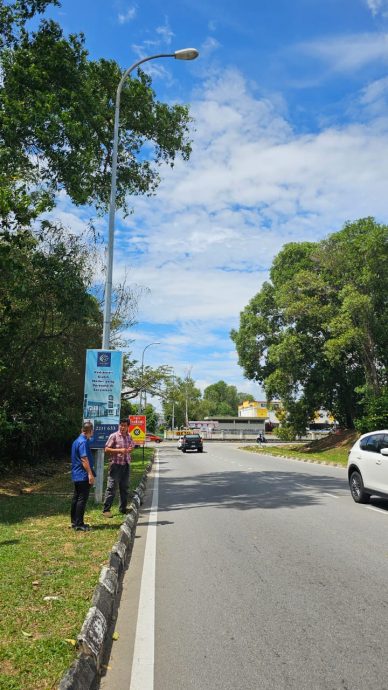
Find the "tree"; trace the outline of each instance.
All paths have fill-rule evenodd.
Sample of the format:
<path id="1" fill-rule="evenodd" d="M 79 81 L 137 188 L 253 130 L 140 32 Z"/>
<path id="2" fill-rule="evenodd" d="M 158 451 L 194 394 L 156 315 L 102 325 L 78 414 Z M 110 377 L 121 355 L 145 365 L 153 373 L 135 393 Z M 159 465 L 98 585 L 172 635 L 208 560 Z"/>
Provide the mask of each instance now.
<path id="1" fill-rule="evenodd" d="M 271 282 L 266 283 L 240 315 L 240 329 L 231 333 L 239 355 L 239 360 L 247 377 L 263 383 L 269 399 L 279 397 L 288 416 L 288 423 L 301 430 L 312 417 L 315 410 L 322 406 L 332 411 L 342 425 L 353 427 L 355 418 L 362 415 L 360 389 L 365 384 L 376 396 L 387 381 L 387 337 L 388 311 L 386 297 L 388 285 L 388 227 L 377 224 L 371 217 L 347 224 L 341 231 L 318 243 L 294 243 L 286 245 L 276 257 L 270 272 Z"/>
<path id="2" fill-rule="evenodd" d="M 0 358 L 0 456 L 4 462 L 7 458 L 20 463 L 41 456 L 43 447 L 45 452 L 60 448 L 79 428 L 81 420 L 80 399 L 82 401 L 85 348 L 98 346 L 101 329 L 101 316 L 97 301 L 88 291 L 90 284 L 90 253 L 80 240 L 46 223 L 42 234 L 38 236 L 27 230 L 16 233 L 4 232 L 0 238 Z"/>
<path id="3" fill-rule="evenodd" d="M 209 404 L 207 414 L 206 416 L 220 416 L 224 415 L 229 416 L 237 416 L 238 412 L 239 399 L 237 389 L 234 385 L 228 385 L 225 381 L 221 380 L 205 388 L 203 397 Z"/>
<path id="4" fill-rule="evenodd" d="M 2 75 L 0 90 L 0 217 L 7 228 L 26 226 L 44 210 L 53 206 L 55 196 L 59 190 L 65 190 L 75 204 L 89 204 L 104 212 L 108 206 L 110 191 L 114 107 L 117 86 L 123 71 L 114 61 L 89 59 L 83 35 L 65 36 L 60 26 L 52 21 L 42 20 L 35 31 L 28 32 L 28 20 L 46 9 L 50 2 L 18 0 L 12 4 L 0 3 L 0 26 L 4 32 L 0 51 L 0 64 Z M 172 166 L 178 153 L 186 160 L 192 151 L 188 137 L 190 118 L 186 106 L 165 104 L 157 101 L 148 76 L 139 70 L 138 79 L 128 79 L 123 88 L 121 104 L 117 186 L 117 205 L 127 212 L 126 199 L 128 194 L 152 194 L 158 186 L 160 164 L 165 163 Z"/>
<path id="5" fill-rule="evenodd" d="M 90 204 L 102 213 L 107 209 L 110 193 L 114 107 L 117 87 L 123 72 L 115 61 L 89 59 L 83 34 L 66 36 L 58 23 L 44 19 L 37 21 L 49 5 L 60 5 L 56 0 L 0 0 L 0 259 L 2 272 L 0 278 L 0 387 L 3 396 L 0 411 L 1 452 L 14 458 L 13 447 L 17 446 L 24 459 L 38 453 L 39 444 L 62 443 L 79 423 L 78 410 L 82 401 L 84 349 L 100 345 L 101 319 L 98 301 L 91 293 L 92 266 L 82 242 L 66 234 L 61 228 L 38 222 L 42 213 L 53 208 L 57 193 L 65 192 L 75 205 Z M 177 154 L 187 160 L 191 150 L 189 135 L 190 117 L 186 106 L 165 104 L 157 101 L 149 76 L 139 71 L 136 79 L 127 80 L 122 92 L 116 205 L 127 213 L 126 199 L 129 194 L 153 194 L 158 186 L 160 165 L 173 165 Z M 115 295 L 115 310 L 112 326 L 116 341 L 123 326 L 133 323 L 135 307 L 134 293 L 124 286 L 118 286 Z M 30 19 L 35 19 L 34 32 L 30 30 Z"/>
<path id="6" fill-rule="evenodd" d="M 195 383 L 189 373 L 183 378 L 174 376 L 167 387 L 166 393 L 163 402 L 163 410 L 167 428 L 171 427 L 172 423 L 173 405 L 174 407 L 174 423 L 175 427 L 187 427 L 187 421 L 194 420 L 201 419 L 202 397 L 200 389 L 195 386 Z M 188 420 L 186 418 L 186 409 L 187 411 Z"/>

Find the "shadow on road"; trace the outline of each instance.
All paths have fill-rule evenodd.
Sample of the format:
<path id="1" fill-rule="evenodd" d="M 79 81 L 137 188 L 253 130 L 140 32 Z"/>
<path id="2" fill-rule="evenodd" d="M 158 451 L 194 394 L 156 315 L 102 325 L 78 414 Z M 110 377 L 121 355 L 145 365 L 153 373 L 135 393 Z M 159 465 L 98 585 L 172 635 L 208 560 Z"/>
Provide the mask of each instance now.
<path id="1" fill-rule="evenodd" d="M 259 509 L 298 508 L 318 505 L 327 499 L 322 494 L 329 493 L 339 495 L 349 495 L 348 479 L 325 475 L 316 476 L 303 472 L 278 470 L 265 471 L 231 470 L 198 474 L 192 477 L 185 476 L 180 478 L 164 475 L 160 477 L 161 489 L 159 496 L 159 510 L 168 511 L 205 507 L 212 507 L 242 510 Z"/>

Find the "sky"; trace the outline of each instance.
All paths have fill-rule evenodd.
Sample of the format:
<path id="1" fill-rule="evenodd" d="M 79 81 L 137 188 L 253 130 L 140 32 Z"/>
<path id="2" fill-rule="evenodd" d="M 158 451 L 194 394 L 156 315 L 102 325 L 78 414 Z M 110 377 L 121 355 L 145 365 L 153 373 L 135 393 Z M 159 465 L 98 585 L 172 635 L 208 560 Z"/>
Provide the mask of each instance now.
<path id="1" fill-rule="evenodd" d="M 221 379 L 260 400 L 262 392 L 258 384 L 244 379 L 229 331 L 239 325 L 239 314 L 268 278 L 271 262 L 286 242 L 317 241 L 341 228 L 345 222 L 372 215 L 379 222 L 388 223 L 388 0 L 208 0 L 149 0 L 145 3 L 113 0 L 62 0 L 62 7 L 50 11 L 67 32 L 83 32 L 91 58 L 113 58 L 125 69 L 140 57 L 195 46 L 201 54 L 194 62 L 161 59 L 146 63 L 158 98 L 167 102 L 188 104 L 193 118 L 193 151 L 189 162 L 178 161 L 173 169 L 161 168 L 162 182 L 154 198 L 130 198 L 133 214 L 128 217 L 116 216 L 114 282 L 126 275 L 128 284 L 147 287 L 139 303 L 136 326 L 129 332 L 132 356 L 150 366 L 169 365 L 183 378 L 188 371 L 201 389 Z M 81 229 L 90 219 L 91 209 L 75 208 L 65 196 L 60 197 L 55 214 L 73 229 Z M 107 218 L 98 221 L 102 233 L 106 232 Z"/>

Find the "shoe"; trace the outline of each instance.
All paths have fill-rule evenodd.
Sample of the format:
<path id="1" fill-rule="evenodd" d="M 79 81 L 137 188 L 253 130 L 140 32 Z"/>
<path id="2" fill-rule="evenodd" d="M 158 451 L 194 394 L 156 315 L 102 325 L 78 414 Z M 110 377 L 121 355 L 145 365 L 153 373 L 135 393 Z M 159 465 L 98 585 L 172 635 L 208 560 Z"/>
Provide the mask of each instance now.
<path id="1" fill-rule="evenodd" d="M 123 510 L 118 511 L 122 514 L 126 515 L 128 511 L 127 510 L 127 509 Z"/>
<path id="2" fill-rule="evenodd" d="M 89 526 L 91 525 L 82 525 L 75 527 L 76 532 L 77 531 L 81 531 L 83 532 L 90 531 L 93 529 Z"/>
<path id="3" fill-rule="evenodd" d="M 103 511 L 102 514 L 105 518 L 112 518 L 113 516 L 110 510 L 106 511 Z"/>

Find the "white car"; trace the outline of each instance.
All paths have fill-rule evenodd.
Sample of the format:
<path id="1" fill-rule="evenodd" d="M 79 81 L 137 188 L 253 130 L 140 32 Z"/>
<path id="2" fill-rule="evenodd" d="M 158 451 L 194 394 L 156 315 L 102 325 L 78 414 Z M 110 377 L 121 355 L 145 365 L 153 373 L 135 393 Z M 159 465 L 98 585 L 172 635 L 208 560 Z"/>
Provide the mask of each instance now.
<path id="1" fill-rule="evenodd" d="M 355 502 L 360 503 L 368 503 L 372 494 L 388 497 L 388 430 L 381 430 L 368 433 L 361 436 L 353 446 L 349 453 L 347 466 L 350 491 Z"/>

